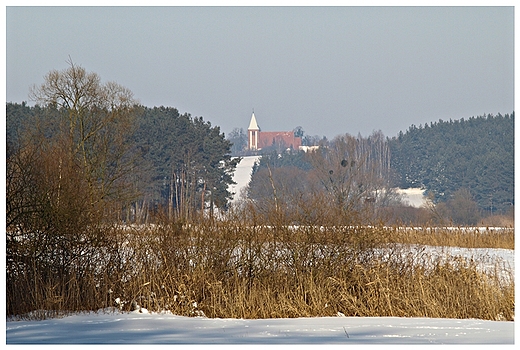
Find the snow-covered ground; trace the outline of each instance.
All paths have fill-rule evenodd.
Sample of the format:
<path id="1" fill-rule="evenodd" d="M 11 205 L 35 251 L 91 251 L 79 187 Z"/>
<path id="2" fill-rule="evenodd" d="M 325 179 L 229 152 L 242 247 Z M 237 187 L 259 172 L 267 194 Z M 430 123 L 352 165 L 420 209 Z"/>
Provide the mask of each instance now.
<path id="1" fill-rule="evenodd" d="M 261 156 L 246 156 L 248 157 L 243 157 L 241 161 L 237 166 L 233 177 L 233 181 L 236 182 L 236 185 L 230 185 L 230 191 L 234 194 L 233 201 L 237 201 L 240 197 L 241 190 L 247 186 L 251 178 L 252 173 L 252 169 L 255 163 Z"/>
<path id="2" fill-rule="evenodd" d="M 6 344 L 214 344 L 415 344 L 514 344 L 514 322 L 476 320 L 381 317 L 335 317 L 249 320 L 241 319 L 214 319 L 195 317 L 183 317 L 165 313 L 99 313 L 75 315 L 63 318 L 40 321 L 14 321 L 6 323 Z"/>
<path id="3" fill-rule="evenodd" d="M 417 208 L 424 206 L 427 204 L 427 199 L 424 195 L 424 190 L 423 190 L 419 188 L 410 188 L 406 189 L 397 189 L 397 192 L 402 195 L 403 201 L 404 203 Z"/>

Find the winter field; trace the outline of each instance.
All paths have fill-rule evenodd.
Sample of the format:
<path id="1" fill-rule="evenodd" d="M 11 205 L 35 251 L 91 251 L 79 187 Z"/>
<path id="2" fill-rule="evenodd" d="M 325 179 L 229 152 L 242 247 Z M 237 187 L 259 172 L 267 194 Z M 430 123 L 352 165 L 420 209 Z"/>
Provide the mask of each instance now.
<path id="1" fill-rule="evenodd" d="M 468 319 L 410 318 L 388 317 L 345 317 L 340 313 L 335 317 L 330 317 L 279 319 L 212 319 L 204 317 L 189 317 L 177 316 L 170 313 L 150 313 L 145 309 L 127 313 L 107 309 L 94 313 L 73 315 L 68 317 L 38 321 L 23 321 L 7 320 L 6 325 L 6 344 L 13 344 L 514 344 L 515 332 L 515 322 Z M 422 247 L 430 253 L 453 256 L 458 255 L 472 258 L 480 262 L 482 270 L 496 265 L 493 263 L 498 260 L 514 268 L 514 251 L 505 249 L 478 249 Z"/>
<path id="2" fill-rule="evenodd" d="M 257 319 L 233 319 L 215 318 L 178 316 L 169 312 L 153 313 L 143 308 L 132 312 L 121 312 L 117 309 L 106 309 L 93 313 L 74 314 L 66 317 L 34 321 L 6 319 L 5 344 L 14 344 L 183 344 L 187 345 L 202 344 L 308 344 L 348 344 L 352 345 L 375 344 L 498 344 L 514 345 L 515 322 L 472 319 L 374 317 L 346 317 L 340 313 L 333 317 Z M 425 252 L 429 256 L 451 257 L 460 256 L 473 259 L 482 270 L 496 268 L 497 260 L 507 269 L 514 272 L 514 249 L 475 249 L 451 247 L 409 246 L 410 253 Z M 255 157 L 246 157 L 237 168 L 234 179 L 238 183 L 232 190 L 238 194 L 249 180 Z M 421 203 L 420 193 L 414 193 L 410 202 Z"/>
<path id="3" fill-rule="evenodd" d="M 14 321 L 6 323 L 6 344 L 13 344 L 346 344 L 514 344 L 514 322 L 476 320 L 381 317 L 336 317 L 250 320 L 240 319 L 213 319 L 197 317 L 182 317 L 166 313 L 160 314 L 143 312 L 122 313 L 104 312 L 88 314 L 80 314 L 63 318 L 40 321 Z"/>

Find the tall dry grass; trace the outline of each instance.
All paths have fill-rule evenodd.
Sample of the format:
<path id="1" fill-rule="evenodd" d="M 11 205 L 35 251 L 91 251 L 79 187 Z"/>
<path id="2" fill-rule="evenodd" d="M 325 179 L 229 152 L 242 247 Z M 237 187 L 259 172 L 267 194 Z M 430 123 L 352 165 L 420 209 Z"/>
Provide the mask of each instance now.
<path id="1" fill-rule="evenodd" d="M 395 243 L 509 247 L 513 239 L 511 231 L 504 233 L 453 231 L 402 230 L 379 227 L 288 226 L 274 220 L 267 225 L 254 220 L 254 212 L 248 216 L 233 216 L 221 221 L 201 219 L 197 224 L 161 222 L 154 225 L 114 227 L 107 229 L 104 245 L 85 251 L 82 260 L 70 265 L 62 274 L 56 273 L 55 266 L 31 265 L 31 259 L 18 263 L 18 268 L 9 274 L 7 289 L 7 315 L 44 318 L 72 312 L 116 308 L 127 311 L 142 308 L 158 312 L 167 310 L 179 315 L 230 318 L 272 318 L 334 316 L 339 313 L 349 316 L 388 316 L 411 317 L 472 318 L 496 320 L 514 320 L 514 277 L 512 271 L 497 261 L 495 270 L 482 271 L 477 261 L 460 258 L 431 256 L 423 251 L 409 250 L 406 244 Z"/>
<path id="2" fill-rule="evenodd" d="M 508 227 L 447 227 L 390 227 L 391 234 L 389 236 L 389 242 L 411 244 L 473 248 L 486 248 L 515 249 L 514 232 L 514 228 Z"/>

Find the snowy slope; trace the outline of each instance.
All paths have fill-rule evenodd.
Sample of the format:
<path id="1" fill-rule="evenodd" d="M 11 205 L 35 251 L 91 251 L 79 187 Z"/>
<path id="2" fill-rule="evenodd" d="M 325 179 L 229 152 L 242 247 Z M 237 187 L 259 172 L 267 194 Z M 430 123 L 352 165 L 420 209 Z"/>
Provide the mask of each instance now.
<path id="1" fill-rule="evenodd" d="M 237 201 L 240 197 L 240 191 L 248 185 L 251 178 L 252 172 L 252 168 L 254 164 L 261 156 L 248 156 L 243 158 L 237 166 L 233 177 L 233 181 L 236 182 L 236 185 L 230 185 L 230 192 L 234 193 L 233 202 Z"/>

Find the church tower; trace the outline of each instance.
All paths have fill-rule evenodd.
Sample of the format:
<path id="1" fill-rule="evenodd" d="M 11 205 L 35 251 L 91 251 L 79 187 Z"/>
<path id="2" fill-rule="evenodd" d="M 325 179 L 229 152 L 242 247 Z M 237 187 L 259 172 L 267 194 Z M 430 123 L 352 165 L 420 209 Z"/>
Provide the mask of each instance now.
<path id="1" fill-rule="evenodd" d="M 251 150 L 257 150 L 258 148 L 258 138 L 260 130 L 256 121 L 256 119 L 253 110 L 251 120 L 248 129 L 248 148 Z"/>

